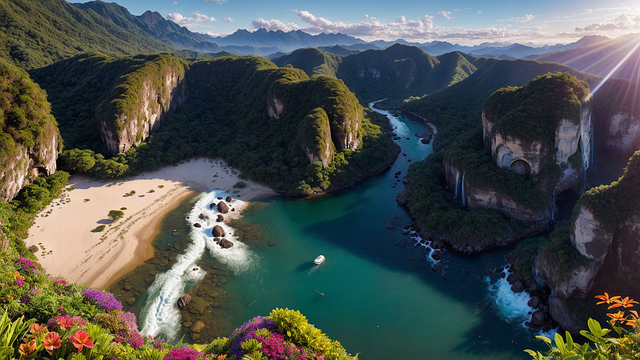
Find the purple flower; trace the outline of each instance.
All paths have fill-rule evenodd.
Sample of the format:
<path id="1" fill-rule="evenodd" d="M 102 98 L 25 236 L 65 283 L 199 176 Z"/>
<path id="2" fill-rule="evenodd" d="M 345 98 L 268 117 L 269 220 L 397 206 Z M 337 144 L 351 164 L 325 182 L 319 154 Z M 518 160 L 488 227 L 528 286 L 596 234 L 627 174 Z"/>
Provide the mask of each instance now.
<path id="1" fill-rule="evenodd" d="M 17 263 L 22 265 L 22 270 L 27 271 L 32 270 L 30 269 L 36 270 L 36 266 L 34 265 L 33 264 L 30 259 L 26 259 L 20 258 L 16 260 L 16 264 Z"/>
<path id="2" fill-rule="evenodd" d="M 110 293 L 106 292 L 96 289 L 89 288 L 84 291 L 84 297 L 88 300 L 93 302 L 101 308 L 107 311 L 122 310 L 122 304 L 114 298 L 114 296 Z"/>

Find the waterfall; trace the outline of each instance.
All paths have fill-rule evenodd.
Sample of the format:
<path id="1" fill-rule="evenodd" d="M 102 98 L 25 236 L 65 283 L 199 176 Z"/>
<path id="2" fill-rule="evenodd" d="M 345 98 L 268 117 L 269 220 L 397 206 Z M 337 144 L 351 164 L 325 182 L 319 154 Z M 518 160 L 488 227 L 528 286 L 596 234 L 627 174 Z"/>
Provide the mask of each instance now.
<path id="1" fill-rule="evenodd" d="M 464 181 L 466 173 L 467 172 L 463 173 L 461 188 L 461 196 L 462 206 L 465 207 L 466 207 L 466 203 L 465 188 L 465 183 Z"/>
<path id="2" fill-rule="evenodd" d="M 555 220 L 557 212 L 556 197 L 555 191 L 553 192 L 552 201 L 551 216 L 551 220 Z"/>
<path id="3" fill-rule="evenodd" d="M 458 196 L 458 191 L 460 179 L 458 170 L 457 172 L 456 170 L 455 188 L 454 189 L 454 198 L 455 200 Z"/>

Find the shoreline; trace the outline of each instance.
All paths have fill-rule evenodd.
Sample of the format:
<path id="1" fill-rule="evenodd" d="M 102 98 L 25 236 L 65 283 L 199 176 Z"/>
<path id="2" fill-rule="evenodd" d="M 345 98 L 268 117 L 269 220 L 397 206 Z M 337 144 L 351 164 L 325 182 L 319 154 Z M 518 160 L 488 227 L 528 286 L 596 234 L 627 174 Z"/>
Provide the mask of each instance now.
<path id="1" fill-rule="evenodd" d="M 198 194 L 198 191 L 190 191 L 172 198 L 170 203 L 161 208 L 158 214 L 144 225 L 144 228 L 135 233 L 134 236 L 137 240 L 138 244 L 135 250 L 134 255 L 130 262 L 126 264 L 109 278 L 102 287 L 107 288 L 115 283 L 126 274 L 133 270 L 146 261 L 154 257 L 155 250 L 152 244 L 155 239 L 161 232 L 161 225 L 162 221 L 167 214 L 175 209 L 184 201 L 189 198 Z"/>
<path id="2" fill-rule="evenodd" d="M 186 199 L 199 193 L 217 190 L 233 192 L 233 196 L 245 201 L 276 195 L 272 189 L 252 181 L 244 180 L 246 187 L 239 189 L 232 188 L 239 181 L 238 172 L 220 159 L 199 158 L 122 180 L 108 181 L 91 179 L 81 175 L 73 175 L 62 194 L 38 214 L 25 242 L 28 247 L 36 245 L 39 249 L 35 254 L 41 264 L 50 275 L 64 277 L 70 281 L 93 287 L 105 287 L 153 256 L 154 252 L 151 243 L 160 230 L 161 220 Z M 108 211 L 118 209 L 124 212 L 124 218 L 114 221 L 107 218 Z M 100 232 L 95 228 L 104 225 L 104 230 Z"/>

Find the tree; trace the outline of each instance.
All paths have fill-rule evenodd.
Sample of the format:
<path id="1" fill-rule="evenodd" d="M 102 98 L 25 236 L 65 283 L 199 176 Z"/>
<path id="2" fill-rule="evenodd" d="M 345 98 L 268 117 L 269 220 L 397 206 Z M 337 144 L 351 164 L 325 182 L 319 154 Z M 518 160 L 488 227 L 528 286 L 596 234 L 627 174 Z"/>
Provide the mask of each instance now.
<path id="1" fill-rule="evenodd" d="M 124 212 L 123 212 L 119 210 L 110 210 L 108 214 L 108 217 L 112 219 L 114 221 L 116 221 L 124 216 Z"/>

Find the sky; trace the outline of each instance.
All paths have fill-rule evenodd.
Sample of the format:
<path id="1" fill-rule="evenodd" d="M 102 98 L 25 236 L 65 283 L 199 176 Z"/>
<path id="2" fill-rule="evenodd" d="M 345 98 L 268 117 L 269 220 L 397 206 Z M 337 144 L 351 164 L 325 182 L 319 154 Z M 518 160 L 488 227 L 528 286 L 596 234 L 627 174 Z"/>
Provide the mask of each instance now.
<path id="1" fill-rule="evenodd" d="M 339 0 L 298 1 L 287 0 L 115 0 L 136 16 L 148 10 L 156 11 L 166 18 L 188 28 L 192 31 L 218 36 L 227 35 L 241 29 L 252 31 L 262 28 L 269 30 L 302 30 L 311 34 L 326 33 L 341 33 L 350 35 L 366 41 L 403 39 L 414 42 L 446 41 L 463 45 L 474 45 L 484 42 L 528 43 L 537 45 L 573 42 L 586 35 L 602 35 L 611 37 L 640 32 L 640 0 L 603 1 L 599 0 L 495 0 L 485 1 L 471 0 L 455 2 L 447 0 L 369 0 L 365 1 Z"/>

